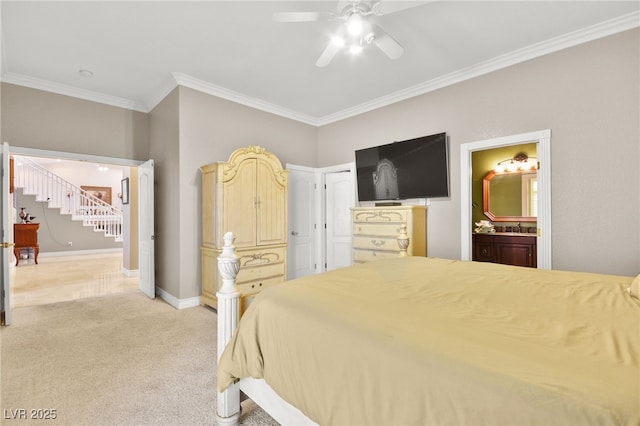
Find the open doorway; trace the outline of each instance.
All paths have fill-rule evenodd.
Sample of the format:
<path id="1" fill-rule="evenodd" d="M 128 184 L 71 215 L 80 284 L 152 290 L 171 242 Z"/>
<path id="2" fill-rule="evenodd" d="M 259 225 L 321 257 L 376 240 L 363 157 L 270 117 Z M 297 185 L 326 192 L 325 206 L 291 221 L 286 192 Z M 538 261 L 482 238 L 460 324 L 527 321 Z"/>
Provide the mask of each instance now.
<path id="1" fill-rule="evenodd" d="M 111 159 L 101 158 L 98 162 L 75 158 L 73 154 L 55 153 L 62 154 L 49 157 L 50 153 L 30 152 L 26 155 L 18 148 L 12 149 L 11 154 L 14 177 L 11 195 L 10 210 L 11 222 L 20 227 L 24 224 L 37 227 L 37 242 L 40 254 L 35 256 L 32 249 L 18 250 L 13 257 L 9 275 L 12 306 L 19 307 L 53 303 L 81 298 L 98 296 L 137 289 L 139 284 L 137 267 L 131 268 L 132 262 L 124 257 L 131 252 L 131 223 L 122 221 L 129 194 L 122 194 L 123 181 L 132 175 L 131 166 L 112 163 Z M 101 205 L 71 206 L 74 195 L 73 191 L 61 190 L 62 195 L 51 196 L 51 184 L 45 179 L 45 175 L 85 191 L 88 197 L 94 196 L 105 206 L 113 206 L 113 211 L 121 214 L 116 224 L 111 225 L 104 210 L 96 211 Z M 26 184 L 27 179 L 40 179 L 36 184 Z M 89 218 L 100 217 L 92 223 Z M 38 174 L 34 170 L 47 171 Z"/>
<path id="2" fill-rule="evenodd" d="M 541 269 L 551 269 L 551 152 L 550 148 L 551 134 L 550 129 L 502 137 L 462 144 L 460 148 L 461 194 L 461 260 L 472 260 L 472 187 L 471 183 L 472 169 L 472 153 L 478 151 L 528 143 L 536 144 L 537 159 L 540 164 L 537 174 L 537 234 L 537 267 Z"/>

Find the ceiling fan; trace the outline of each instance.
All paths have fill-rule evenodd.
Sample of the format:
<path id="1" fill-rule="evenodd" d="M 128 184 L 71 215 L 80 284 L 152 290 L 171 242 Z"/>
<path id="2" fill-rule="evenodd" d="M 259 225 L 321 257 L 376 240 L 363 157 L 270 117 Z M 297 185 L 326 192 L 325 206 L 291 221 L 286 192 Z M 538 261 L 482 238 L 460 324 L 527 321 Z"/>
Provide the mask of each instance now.
<path id="1" fill-rule="evenodd" d="M 373 22 L 371 18 L 386 15 L 413 7 L 426 2 L 424 1 L 405 1 L 383 0 L 374 1 L 362 0 L 339 1 L 337 13 L 327 12 L 278 12 L 273 14 L 273 20 L 277 22 L 303 22 L 326 21 L 342 21 L 343 25 L 339 27 L 316 62 L 316 66 L 321 67 L 327 66 L 341 49 L 346 49 L 353 54 L 358 54 L 367 46 L 372 44 L 376 46 L 391 59 L 398 59 L 404 52 L 404 48 L 392 37 Z"/>

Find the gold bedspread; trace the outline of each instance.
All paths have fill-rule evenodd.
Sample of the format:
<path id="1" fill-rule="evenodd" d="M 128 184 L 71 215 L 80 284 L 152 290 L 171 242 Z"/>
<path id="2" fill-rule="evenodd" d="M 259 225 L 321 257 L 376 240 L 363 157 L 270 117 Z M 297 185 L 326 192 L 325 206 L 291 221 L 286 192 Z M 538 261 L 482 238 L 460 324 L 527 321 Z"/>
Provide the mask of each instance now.
<path id="1" fill-rule="evenodd" d="M 417 257 L 408 257 L 372 262 L 290 281 L 262 292 L 249 307 L 220 361 L 217 385 L 220 391 L 237 378 L 245 377 L 264 378 L 277 393 L 319 424 L 359 425 L 640 425 L 640 301 L 626 293 L 631 277 L 540 270 L 493 264 Z"/>

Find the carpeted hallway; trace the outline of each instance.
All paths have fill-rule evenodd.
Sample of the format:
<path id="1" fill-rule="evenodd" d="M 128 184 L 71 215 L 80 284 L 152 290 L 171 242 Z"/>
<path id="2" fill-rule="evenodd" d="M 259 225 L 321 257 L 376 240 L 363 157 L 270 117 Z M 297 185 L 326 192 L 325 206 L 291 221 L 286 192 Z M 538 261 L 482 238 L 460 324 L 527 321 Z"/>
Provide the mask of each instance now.
<path id="1" fill-rule="evenodd" d="M 2 328 L 0 336 L 1 424 L 128 425 L 215 425 L 216 385 L 216 313 L 202 306 L 178 311 L 159 299 L 151 300 L 138 291 L 52 304 L 13 309 L 12 325 Z M 277 424 L 251 401 L 244 401 L 241 423 L 251 425 Z M 41 415 L 55 413 L 56 421 L 30 420 L 32 410 Z M 13 419 L 17 414 L 19 418 L 24 409 L 27 420 Z"/>

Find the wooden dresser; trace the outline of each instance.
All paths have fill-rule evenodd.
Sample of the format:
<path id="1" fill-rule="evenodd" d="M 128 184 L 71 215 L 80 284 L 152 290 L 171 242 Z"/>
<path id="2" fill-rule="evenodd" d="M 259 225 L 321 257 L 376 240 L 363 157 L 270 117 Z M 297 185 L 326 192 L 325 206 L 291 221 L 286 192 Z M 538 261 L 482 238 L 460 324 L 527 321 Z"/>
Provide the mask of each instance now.
<path id="1" fill-rule="evenodd" d="M 407 254 L 411 256 L 426 256 L 426 206 L 390 206 L 388 207 L 360 207 L 352 208 L 353 244 L 353 263 L 362 263 L 388 257 L 398 256 L 400 251 L 397 240 L 402 225 L 406 225 L 407 233 L 410 240 L 407 249 Z"/>
<path id="2" fill-rule="evenodd" d="M 537 236 L 524 234 L 491 234 L 475 233 L 472 235 L 473 247 L 473 260 L 477 261 L 497 263 L 519 266 L 537 268 Z"/>
<path id="3" fill-rule="evenodd" d="M 216 293 L 221 283 L 216 260 L 222 250 L 224 233 L 231 231 L 235 238 L 234 242 L 240 265 L 237 282 L 245 304 L 263 288 L 286 280 L 287 224 L 287 194 L 288 174 L 277 157 L 263 148 L 254 145 L 234 151 L 227 162 L 218 162 L 201 167 L 202 177 L 202 281 L 201 304 L 217 307 Z"/>
<path id="4" fill-rule="evenodd" d="M 39 250 L 37 234 L 39 227 L 39 223 L 26 223 L 22 224 L 14 224 L 14 255 L 16 259 L 16 266 L 18 266 L 22 249 L 31 248 L 34 252 L 34 260 L 37 265 L 37 262 Z"/>

